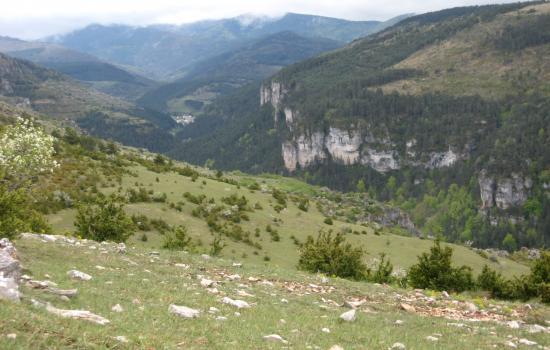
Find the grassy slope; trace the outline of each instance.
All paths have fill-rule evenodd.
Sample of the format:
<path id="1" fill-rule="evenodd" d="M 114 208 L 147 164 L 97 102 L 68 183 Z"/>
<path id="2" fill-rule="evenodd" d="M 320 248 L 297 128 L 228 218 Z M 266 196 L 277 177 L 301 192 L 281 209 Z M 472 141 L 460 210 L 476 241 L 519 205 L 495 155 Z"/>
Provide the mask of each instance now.
<path id="1" fill-rule="evenodd" d="M 465 305 L 437 299 L 432 309 L 413 291 L 395 290 L 390 287 L 332 279 L 323 289 L 326 293 L 319 293 L 308 284 L 322 285 L 321 279 L 317 276 L 277 268 L 272 265 L 254 265 L 245 263 L 242 268 L 234 268 L 230 260 L 203 259 L 199 256 L 161 251 L 159 258 L 148 255 L 150 250 L 130 249 L 127 255 L 119 255 L 112 247 L 95 243 L 76 246 L 59 243 L 45 243 L 32 239 L 20 239 L 16 243 L 26 273 L 36 279 L 49 278 L 63 288 L 78 288 L 78 297 L 66 302 L 23 286 L 26 297 L 20 305 L 0 301 L 0 348 L 5 349 L 40 349 L 44 348 L 93 349 L 278 349 L 285 345 L 265 342 L 261 336 L 277 333 L 289 341 L 289 348 L 302 349 L 315 346 L 325 350 L 337 343 L 347 349 L 386 349 L 396 342 L 402 342 L 410 349 L 474 349 L 505 348 L 504 344 L 508 339 L 527 338 L 544 345 L 548 338 L 543 334 L 529 334 L 524 330 L 514 330 L 493 322 L 472 322 L 419 315 L 398 310 L 400 294 L 421 310 L 463 309 Z M 506 320 L 522 318 L 528 321 L 544 322 L 550 315 L 548 308 L 533 303 L 533 311 L 526 313 L 522 304 L 488 302 L 476 298 L 475 303 L 499 319 Z M 29 298 L 47 301 L 61 309 L 85 309 L 107 318 L 112 322 L 103 327 L 83 321 L 58 318 L 30 305 Z M 346 308 L 335 306 L 329 299 L 339 303 L 351 297 L 368 299 L 367 304 L 362 306 L 354 323 L 343 323 L 337 318 Z M 201 317 L 191 320 L 178 318 L 168 313 L 170 303 L 201 309 Z M 236 309 L 220 302 L 224 295 L 254 303 L 251 309 L 241 310 L 241 317 L 234 315 Z M 199 284 L 198 275 L 222 282 L 217 295 L 209 293 Z M 75 268 L 93 275 L 92 281 L 80 282 L 68 279 L 66 272 Z M 248 281 L 251 276 L 271 281 L 273 286 Z M 225 279 L 222 274 L 238 273 L 242 278 L 236 281 Z M 126 336 L 130 343 L 122 344 L 115 340 L 115 336 Z M 237 290 L 245 290 L 255 297 L 238 297 Z M 116 314 L 110 308 L 119 303 L 125 310 Z M 459 328 L 450 326 L 447 322 L 463 322 L 467 327 Z M 424 338 L 440 333 L 439 341 L 433 342 Z M 10 333 L 17 334 L 17 340 L 9 340 L 3 336 Z M 221 311 L 210 315 L 208 309 L 213 306 Z M 189 269 L 177 267 L 176 263 L 189 264 Z M 217 315 L 228 317 L 226 321 L 214 320 Z M 405 321 L 401 327 L 394 324 L 397 319 Z M 321 332 L 324 327 L 330 328 L 330 333 Z M 328 293 L 328 285 L 336 288 Z M 106 267 L 102 271 L 94 266 Z"/>
<path id="2" fill-rule="evenodd" d="M 200 177 L 195 183 L 189 178 L 173 173 L 156 174 L 142 167 L 132 168 L 137 176 L 123 176 L 122 185 L 124 189 L 135 187 L 136 182 L 146 188 L 167 194 L 169 202 L 186 202 L 181 213 L 164 204 L 156 203 L 140 203 L 127 205 L 128 212 L 134 214 L 143 214 L 151 218 L 162 218 L 170 224 L 185 224 L 190 230 L 193 236 L 201 239 L 207 246 L 212 237 L 204 220 L 193 217 L 191 212 L 195 205 L 186 201 L 183 197 L 183 192 L 189 192 L 194 195 L 204 194 L 209 198 L 214 197 L 219 204 L 221 199 L 234 193 L 246 196 L 252 206 L 258 201 L 264 209 L 249 213 L 250 222 L 243 221 L 242 225 L 245 230 L 252 232 L 258 227 L 261 231 L 259 241 L 263 248 L 258 255 L 254 255 L 255 249 L 245 244 L 227 241 L 228 245 L 223 252 L 223 257 L 239 259 L 246 253 L 245 261 L 260 263 L 267 254 L 274 264 L 287 268 L 295 268 L 298 257 L 297 247 L 289 237 L 293 235 L 302 243 L 308 235 L 316 236 L 320 228 L 331 229 L 337 232 L 346 227 L 359 231 L 365 230 L 365 227 L 336 221 L 332 227 L 323 223 L 324 217 L 312 202 L 308 212 L 300 211 L 294 203 L 288 200 L 288 208 L 279 214 L 272 207 L 275 203 L 271 195 L 257 191 L 253 193 L 246 188 L 225 183 Z M 374 230 L 369 226 L 367 235 L 348 234 L 349 241 L 365 247 L 369 258 L 378 257 L 379 253 L 385 252 L 396 266 L 407 267 L 416 262 L 416 257 L 431 246 L 432 241 L 395 235 L 387 232 L 379 236 L 373 234 Z M 478 273 L 486 262 L 509 277 L 527 272 L 527 267 L 503 258 L 499 264 L 495 264 L 464 247 L 453 245 L 456 263 L 469 265 Z M 292 191 L 312 192 L 316 189 L 297 180 L 271 176 L 254 178 L 259 184 L 263 181 L 270 186 Z M 73 226 L 75 210 L 65 210 L 48 217 L 56 232 L 61 233 L 74 230 Z M 149 232 L 147 244 L 139 241 L 141 234 L 137 233 L 130 241 L 138 245 L 145 245 L 153 249 L 159 249 L 162 243 L 162 237 L 157 233 Z M 264 227 L 269 224 L 277 229 L 281 236 L 281 242 L 272 242 Z M 252 176 L 236 174 L 231 177 L 241 182 L 249 182 Z M 279 227 L 273 221 L 274 217 L 283 220 Z M 114 187 L 102 189 L 107 193 L 114 191 Z M 201 184 L 204 179 L 206 185 Z"/>
<path id="3" fill-rule="evenodd" d="M 437 91 L 455 95 L 468 95 L 477 94 L 486 98 L 493 99 L 502 98 L 515 89 L 513 82 L 523 75 L 535 74 L 535 78 L 529 81 L 529 88 L 540 93 L 550 93 L 550 62 L 547 58 L 550 54 L 550 45 L 546 44 L 512 52 L 495 49 L 490 43 L 491 39 L 506 26 L 513 26 L 524 21 L 528 18 L 550 13 L 550 3 L 526 7 L 518 11 L 509 12 L 498 16 L 492 21 L 478 24 L 467 30 L 462 31 L 450 38 L 421 50 L 397 64 L 392 68 L 405 69 L 417 69 L 422 71 L 426 74 L 421 77 L 394 82 L 381 86 L 386 91 L 397 91 L 401 93 L 407 93 L 418 94 Z"/>

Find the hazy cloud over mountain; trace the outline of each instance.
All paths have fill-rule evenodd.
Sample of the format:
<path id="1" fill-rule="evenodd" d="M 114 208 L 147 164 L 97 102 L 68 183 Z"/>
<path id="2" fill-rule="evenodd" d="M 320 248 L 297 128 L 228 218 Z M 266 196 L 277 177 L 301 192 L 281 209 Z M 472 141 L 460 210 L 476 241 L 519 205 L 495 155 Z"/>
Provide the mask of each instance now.
<path id="1" fill-rule="evenodd" d="M 184 23 L 207 19 L 213 19 L 237 16 L 246 13 L 276 16 L 289 12 L 303 13 L 357 20 L 382 20 L 406 13 L 421 13 L 450 7 L 505 2 L 514 2 L 509 0 L 498 1 L 484 0 L 396 0 L 392 1 L 366 0 L 269 0 L 262 1 L 252 0 L 233 0 L 229 1 L 211 0 L 192 1 L 186 0 L 56 0 L 20 0 L 16 1 L 2 0 L 9 3 L 2 7 L 0 14 L 0 35 L 31 39 L 69 31 L 96 22 L 105 24 L 118 23 L 137 25 L 144 25 L 156 23 Z"/>

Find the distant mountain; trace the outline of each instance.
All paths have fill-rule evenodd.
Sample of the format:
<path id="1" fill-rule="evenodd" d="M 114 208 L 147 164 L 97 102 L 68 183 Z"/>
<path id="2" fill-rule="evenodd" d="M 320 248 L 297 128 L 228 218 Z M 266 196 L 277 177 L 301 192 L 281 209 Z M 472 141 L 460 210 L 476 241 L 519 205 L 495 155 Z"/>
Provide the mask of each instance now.
<path id="1" fill-rule="evenodd" d="M 225 94 L 251 82 L 261 80 L 274 74 L 283 67 L 327 51 L 335 49 L 340 46 L 340 43 L 332 40 L 319 38 L 307 38 L 289 31 L 284 31 L 256 40 L 239 48 L 195 64 L 190 70 L 185 73 L 185 77 L 159 87 L 144 95 L 139 102 L 147 106 L 160 110 L 167 110 L 173 113 L 193 113 L 201 109 L 203 105 L 208 103 L 221 94 Z"/>
<path id="2" fill-rule="evenodd" d="M 66 47 L 93 55 L 109 62 L 129 67 L 158 79 L 168 79 L 176 72 L 190 67 L 198 62 L 234 49 L 252 40 L 283 31 L 292 31 L 304 37 L 318 37 L 345 42 L 373 33 L 395 23 L 396 18 L 387 22 L 369 21 L 351 21 L 310 15 L 289 14 L 277 19 L 249 17 L 240 17 L 228 19 L 204 21 L 179 26 L 167 25 L 154 25 L 146 27 L 134 27 L 122 25 L 105 26 L 97 24 L 63 35 L 44 39 L 47 41 L 60 44 Z"/>
<path id="3" fill-rule="evenodd" d="M 398 204 L 409 211 L 415 223 L 422 231 L 454 241 L 471 242 L 478 246 L 498 246 L 511 250 L 515 247 L 550 244 L 550 72 L 550 2 L 540 2 L 455 8 L 408 18 L 381 32 L 355 41 L 344 48 L 291 65 L 255 87 L 250 86 L 218 100 L 206 109 L 205 115 L 179 133 L 182 143 L 169 154 L 199 164 L 209 161 L 222 169 L 238 169 L 251 172 L 279 172 L 292 174 L 316 183 L 344 190 L 368 191 L 370 196 Z"/>
<path id="4" fill-rule="evenodd" d="M 175 122 L 167 115 L 138 107 L 129 102 L 100 92 L 84 85 L 56 71 L 38 66 L 28 61 L 13 58 L 0 53 L 0 100 L 21 107 L 25 107 L 46 115 L 56 118 L 59 122 L 73 126 L 77 125 L 92 134 L 106 138 L 111 138 L 133 146 L 146 147 L 160 151 L 167 150 L 171 143 L 171 136 L 167 131 L 175 126 Z"/>
<path id="5" fill-rule="evenodd" d="M 136 98 L 155 85 L 153 81 L 133 73 L 129 72 L 111 64 L 104 62 L 91 55 L 66 48 L 62 46 L 48 43 L 36 42 L 30 42 L 7 37 L 0 37 L 0 52 L 7 54 L 12 57 L 28 60 L 42 66 L 56 70 L 110 95 L 130 99 Z"/>

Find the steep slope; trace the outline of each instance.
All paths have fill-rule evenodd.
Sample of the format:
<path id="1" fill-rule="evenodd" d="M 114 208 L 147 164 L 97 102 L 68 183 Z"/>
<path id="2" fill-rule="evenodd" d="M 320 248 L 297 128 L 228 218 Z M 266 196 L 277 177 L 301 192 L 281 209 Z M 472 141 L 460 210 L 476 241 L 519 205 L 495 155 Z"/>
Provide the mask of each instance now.
<path id="1" fill-rule="evenodd" d="M 550 48 L 549 3 L 540 3 L 458 8 L 412 17 L 376 35 L 353 42 L 344 49 L 290 66 L 264 83 L 255 97 L 261 106 L 254 106 L 254 93 L 243 91 L 234 104 L 228 99 L 211 109 L 210 119 L 231 121 L 181 146 L 172 154 L 200 163 L 212 158 L 218 166 L 256 171 L 282 169 L 315 182 L 343 189 L 363 188 L 378 198 L 397 202 L 408 208 L 425 232 L 482 245 L 501 245 L 513 250 L 516 246 L 549 244 L 550 208 L 546 193 L 550 182 L 549 121 L 550 100 L 548 54 Z M 237 104 L 247 100 L 250 110 L 244 113 Z M 200 135 L 188 133 L 187 139 Z M 265 152 L 275 144 L 278 149 Z"/>
<path id="2" fill-rule="evenodd" d="M 61 123 L 67 123 L 73 126 L 77 124 L 93 134 L 107 138 L 113 138 L 131 145 L 159 150 L 165 150 L 170 146 L 171 135 L 165 131 L 175 125 L 174 121 L 167 115 L 137 107 L 129 102 L 107 95 L 93 89 L 86 87 L 55 71 L 37 66 L 27 61 L 15 59 L 0 53 L 0 99 L 18 106 L 30 108 L 38 112 L 54 117 Z"/>
<path id="3" fill-rule="evenodd" d="M 176 72 L 190 67 L 195 63 L 231 50 L 267 35 L 289 30 L 306 37 L 320 37 L 341 41 L 348 41 L 384 28 L 385 23 L 373 21 L 356 22 L 306 15 L 289 14 L 281 18 L 273 19 L 240 17 L 229 19 L 205 21 L 178 26 L 164 25 L 156 25 L 145 27 L 134 27 L 119 25 L 108 26 L 92 25 L 65 35 L 46 39 L 48 40 L 79 51 L 88 53 L 110 62 L 133 68 L 152 76 L 165 79 L 171 77 Z M 387 24 L 392 24 L 396 19 L 391 19 Z"/>
<path id="4" fill-rule="evenodd" d="M 286 31 L 269 36 L 245 45 L 234 50 L 198 63 L 187 72 L 184 77 L 173 82 L 165 84 L 143 96 L 139 102 L 145 105 L 161 110 L 167 110 L 172 113 L 195 112 L 200 110 L 202 106 L 221 94 L 226 94 L 231 91 L 254 81 L 258 81 L 274 74 L 283 67 L 333 49 L 340 46 L 338 42 L 326 39 L 302 37 L 292 32 Z"/>
<path id="5" fill-rule="evenodd" d="M 101 61 L 93 56 L 68 49 L 58 45 L 38 42 L 29 42 L 7 37 L 0 37 L 0 52 L 7 54 L 13 57 L 27 60 L 42 66 L 56 70 L 99 90 L 108 94 L 128 99 L 134 99 L 138 97 L 154 85 L 153 81 L 133 73 L 128 72 L 111 64 Z"/>

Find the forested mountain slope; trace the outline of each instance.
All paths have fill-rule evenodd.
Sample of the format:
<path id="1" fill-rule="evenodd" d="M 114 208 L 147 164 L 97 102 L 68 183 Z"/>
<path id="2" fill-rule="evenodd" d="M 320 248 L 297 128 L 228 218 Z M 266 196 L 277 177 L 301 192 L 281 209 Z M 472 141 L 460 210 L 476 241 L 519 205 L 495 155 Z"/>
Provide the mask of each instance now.
<path id="1" fill-rule="evenodd" d="M 245 16 L 227 19 L 203 21 L 179 26 L 173 25 L 153 25 L 146 27 L 134 27 L 122 25 L 113 25 L 107 26 L 95 24 L 68 34 L 45 39 L 73 49 L 91 54 L 109 62 L 132 68 L 158 79 L 174 78 L 175 73 L 189 68 L 198 62 L 232 50 L 265 36 L 284 31 L 291 31 L 305 37 L 319 37 L 344 42 L 381 30 L 406 16 L 398 17 L 385 22 L 371 21 L 352 21 L 308 15 L 288 14 L 280 18 L 268 18 Z"/>
<path id="2" fill-rule="evenodd" d="M 126 101 L 105 94 L 85 86 L 56 71 L 40 67 L 30 62 L 13 58 L 0 53 L 0 99 L 17 106 L 25 107 L 55 118 L 60 122 L 73 126 L 77 125 L 91 133 L 102 137 L 115 139 L 133 146 L 146 147 L 156 150 L 166 150 L 171 144 L 171 135 L 166 131 L 174 126 L 175 122 L 167 115 L 138 107 Z"/>
<path id="3" fill-rule="evenodd" d="M 342 189 L 361 189 L 380 199 L 393 201 L 408 209 L 424 232 L 481 245 L 499 245 L 511 249 L 518 246 L 548 244 L 550 237 L 550 202 L 546 194 L 550 184 L 549 120 L 550 100 L 548 53 L 550 49 L 550 3 L 539 2 L 505 5 L 458 8 L 412 17 L 380 33 L 354 42 L 344 49 L 290 66 L 264 83 L 259 90 L 250 89 L 212 106 L 209 116 L 184 134 L 187 142 L 174 151 L 174 155 L 200 163 L 210 159 L 218 166 L 252 171 L 283 170 L 314 182 Z M 209 127 L 210 135 L 198 132 L 201 123 L 213 125 L 220 117 L 228 122 L 217 128 Z"/>
<path id="4" fill-rule="evenodd" d="M 193 113 L 201 109 L 204 104 L 208 103 L 221 94 L 226 94 L 249 83 L 262 80 L 274 74 L 283 67 L 291 64 L 337 48 L 341 43 L 332 40 L 320 38 L 307 38 L 289 31 L 285 31 L 268 36 L 244 45 L 236 49 L 200 62 L 195 65 L 180 79 L 160 86 L 144 95 L 138 102 L 159 110 L 168 110 L 173 113 L 179 113 L 186 112 Z"/>
<path id="5" fill-rule="evenodd" d="M 135 99 L 154 86 L 154 82 L 135 73 L 131 73 L 111 64 L 102 61 L 91 55 L 68 49 L 58 45 L 39 42 L 30 42 L 7 37 L 0 37 L 0 52 L 7 54 L 12 57 L 28 60 L 44 67 L 54 69 L 101 91 L 108 94 L 128 99 Z"/>

